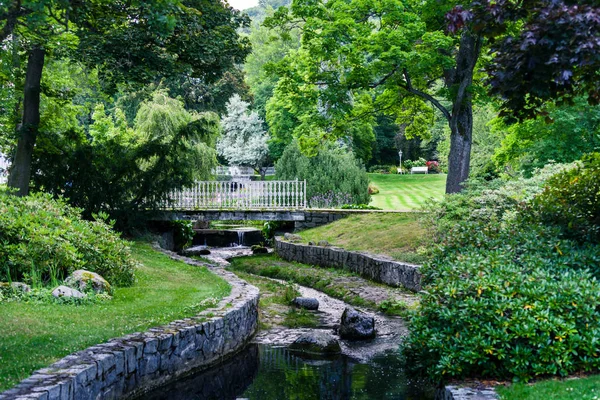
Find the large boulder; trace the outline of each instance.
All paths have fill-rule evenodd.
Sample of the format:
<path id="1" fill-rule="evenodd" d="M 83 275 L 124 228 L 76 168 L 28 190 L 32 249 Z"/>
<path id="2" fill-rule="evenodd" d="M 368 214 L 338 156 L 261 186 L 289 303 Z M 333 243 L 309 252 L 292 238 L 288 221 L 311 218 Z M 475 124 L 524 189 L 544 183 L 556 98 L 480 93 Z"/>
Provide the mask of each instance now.
<path id="1" fill-rule="evenodd" d="M 56 297 L 54 298 L 69 297 L 78 298 L 82 298 L 86 297 L 86 295 L 77 290 L 67 286 L 62 285 L 55 288 L 52 292 L 52 296 Z"/>
<path id="2" fill-rule="evenodd" d="M 301 336 L 297 339 L 289 346 L 290 350 L 311 354 L 328 355 L 335 355 L 341 353 L 341 348 L 338 340 L 332 335 L 326 332 L 316 331 L 312 331 Z"/>
<path id="3" fill-rule="evenodd" d="M 253 254 L 268 254 L 268 250 L 266 247 L 258 245 L 252 245 L 251 248 Z"/>
<path id="4" fill-rule="evenodd" d="M 356 340 L 369 339 L 375 337 L 376 333 L 375 326 L 375 321 L 374 317 L 349 307 L 348 307 L 343 311 L 338 333 L 342 339 Z"/>
<path id="5" fill-rule="evenodd" d="M 31 287 L 28 285 L 24 283 L 20 282 L 0 282 L 0 290 L 8 290 L 19 291 L 24 293 L 28 293 L 31 292 Z"/>
<path id="6" fill-rule="evenodd" d="M 182 255 L 187 256 L 199 256 L 210 255 L 211 251 L 207 248 L 188 248 L 190 249 L 183 250 L 179 253 Z"/>
<path id="7" fill-rule="evenodd" d="M 65 285 L 76 289 L 80 291 L 86 291 L 90 289 L 97 293 L 110 293 L 112 289 L 109 283 L 100 275 L 96 273 L 84 270 L 75 270 L 65 281 Z"/>
<path id="8" fill-rule="evenodd" d="M 309 310 L 318 310 L 319 305 L 319 301 L 315 298 L 303 297 L 296 297 L 296 298 L 292 300 L 292 304 L 297 307 Z"/>
<path id="9" fill-rule="evenodd" d="M 297 243 L 302 242 L 303 240 L 303 239 L 300 235 L 289 233 L 285 233 L 284 235 L 284 239 L 290 242 Z"/>
<path id="10" fill-rule="evenodd" d="M 10 286 L 13 290 L 20 291 L 26 293 L 32 292 L 31 291 L 31 287 L 28 285 L 24 283 L 20 282 L 12 282 L 10 285 Z"/>

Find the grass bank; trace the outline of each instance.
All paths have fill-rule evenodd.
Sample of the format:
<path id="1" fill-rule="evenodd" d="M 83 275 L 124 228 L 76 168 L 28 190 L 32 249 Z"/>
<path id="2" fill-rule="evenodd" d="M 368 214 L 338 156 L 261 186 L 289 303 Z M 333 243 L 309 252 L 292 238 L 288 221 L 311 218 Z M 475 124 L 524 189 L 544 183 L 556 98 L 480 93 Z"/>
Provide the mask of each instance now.
<path id="1" fill-rule="evenodd" d="M 154 326 L 168 323 L 174 320 L 194 315 L 203 309 L 199 302 L 208 298 L 221 298 L 230 292 L 229 284 L 206 269 L 188 265 L 171 259 L 151 248 L 148 244 L 135 243 L 132 250 L 133 256 L 142 264 L 136 272 L 137 282 L 130 288 L 115 288 L 114 300 L 91 305 L 27 304 L 22 302 L 0 303 L 0 391 L 6 390 L 38 369 L 46 366 L 71 353 L 125 334 L 142 331 Z"/>
<path id="2" fill-rule="evenodd" d="M 419 252 L 419 248 L 423 245 L 426 232 L 421 224 L 417 213 L 369 213 L 352 215 L 323 226 L 306 230 L 299 233 L 306 241 L 318 242 L 320 240 L 326 240 L 331 244 L 348 250 L 369 252 L 375 254 L 383 254 L 400 261 L 419 264 L 425 261 L 425 256 Z"/>
<path id="3" fill-rule="evenodd" d="M 416 307 L 416 295 L 408 293 L 398 288 L 394 288 L 368 281 L 350 272 L 338 269 L 317 267 L 283 260 L 273 255 L 256 255 L 252 256 L 235 258 L 231 262 L 230 268 L 235 272 L 249 274 L 278 279 L 316 289 L 332 297 L 342 300 L 347 303 L 358 307 L 365 306 L 375 309 L 379 309 L 393 315 L 405 315 L 407 309 Z M 239 275 L 245 279 L 249 275 Z"/>
<path id="4" fill-rule="evenodd" d="M 306 327 L 315 327 L 318 323 L 318 318 L 315 313 L 302 309 L 298 309 L 290 304 L 293 299 L 300 296 L 300 292 L 291 284 L 280 283 L 263 277 L 243 272 L 239 268 L 235 272 L 240 278 L 253 285 L 259 288 L 260 292 L 259 310 L 261 329 L 268 329 L 275 326 L 282 326 L 291 328 Z"/>
<path id="5" fill-rule="evenodd" d="M 446 174 L 416 174 L 412 175 L 408 174 L 401 175 L 397 174 L 368 174 L 371 182 L 379 190 L 378 194 L 372 195 L 372 199 L 370 205 L 378 207 L 385 210 L 418 210 L 425 202 L 431 198 L 439 200 L 443 198 L 445 192 Z"/>
<path id="6" fill-rule="evenodd" d="M 541 381 L 531 384 L 515 384 L 505 387 L 497 387 L 497 391 L 503 400 L 536 400 L 540 399 L 549 400 L 596 400 L 600 399 L 600 375 L 562 380 L 557 379 Z"/>

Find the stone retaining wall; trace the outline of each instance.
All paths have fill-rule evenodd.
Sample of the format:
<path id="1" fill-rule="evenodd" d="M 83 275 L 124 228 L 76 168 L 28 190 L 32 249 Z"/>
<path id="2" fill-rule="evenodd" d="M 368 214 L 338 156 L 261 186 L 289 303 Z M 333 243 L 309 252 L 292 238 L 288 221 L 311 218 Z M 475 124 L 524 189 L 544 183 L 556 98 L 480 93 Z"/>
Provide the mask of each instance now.
<path id="1" fill-rule="evenodd" d="M 409 264 L 357 252 L 348 251 L 338 247 L 325 247 L 293 243 L 285 241 L 280 237 L 275 237 L 275 252 L 285 260 L 326 267 L 343 268 L 356 273 L 368 279 L 396 287 L 403 287 L 416 292 L 421 290 L 421 276 L 418 265 Z"/>
<path id="2" fill-rule="evenodd" d="M 493 387 L 489 387 L 478 385 L 481 387 L 471 387 L 467 386 L 463 387 L 451 385 L 438 389 L 436 392 L 435 400 L 496 400 L 500 399 Z"/>
<path id="3" fill-rule="evenodd" d="M 345 217 L 349 214 L 349 212 L 339 211 L 335 212 L 329 211 L 304 211 L 304 220 L 295 221 L 294 226 L 296 230 L 300 230 L 312 228 L 330 223 Z"/>
<path id="4" fill-rule="evenodd" d="M 218 363 L 242 349 L 255 334 L 258 326 L 258 308 L 259 292 L 257 288 L 248 284 L 231 273 L 220 268 L 215 268 L 211 270 L 226 280 L 232 285 L 231 294 L 220 301 L 218 307 L 206 310 L 194 317 L 175 321 L 165 326 L 151 329 L 146 332 L 132 334 L 103 343 L 65 357 L 49 367 L 37 371 L 14 388 L 0 394 L 0 400 L 17 399 L 63 400 L 120 399 L 133 398 L 168 382 L 198 370 L 205 369 Z M 204 265 L 193 260 L 167 252 L 173 258 L 196 265 Z"/>

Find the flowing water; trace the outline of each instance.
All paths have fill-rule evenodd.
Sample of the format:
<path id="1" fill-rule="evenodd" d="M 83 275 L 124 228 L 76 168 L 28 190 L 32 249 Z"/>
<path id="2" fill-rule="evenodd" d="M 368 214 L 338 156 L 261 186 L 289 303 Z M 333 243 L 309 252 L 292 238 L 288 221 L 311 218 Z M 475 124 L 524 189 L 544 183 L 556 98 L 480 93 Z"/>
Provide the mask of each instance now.
<path id="1" fill-rule="evenodd" d="M 250 346 L 220 366 L 173 383 L 144 396 L 143 399 L 158 400 L 241 400 L 245 399 L 270 400 L 309 400 L 314 399 L 330 400 L 361 399 L 384 400 L 388 399 L 427 400 L 434 398 L 434 391 L 428 384 L 412 379 L 404 373 L 404 365 L 398 352 L 398 346 L 408 332 L 402 319 L 374 313 L 378 335 L 374 340 L 353 342 L 341 341 L 343 354 L 332 358 L 310 358 L 288 351 L 287 346 L 303 333 L 309 332 L 314 328 L 301 328 L 297 329 L 281 328 L 260 331 Z M 296 286 L 303 296 L 316 297 L 319 301 L 319 326 L 315 329 L 333 332 L 346 304 L 323 293 L 306 287 Z"/>
<path id="2" fill-rule="evenodd" d="M 246 349 L 221 365 L 164 386 L 140 398 L 154 400 L 243 400 L 247 399 L 268 400 L 322 400 L 368 400 L 404 399 L 409 400 L 428 400 L 434 398 L 434 389 L 425 382 L 412 379 L 404 371 L 404 365 L 397 349 L 408 331 L 402 319 L 372 312 L 376 322 L 377 336 L 374 340 L 352 342 L 340 341 L 343 354 L 332 358 L 308 358 L 289 351 L 287 346 L 301 335 L 315 329 L 333 333 L 347 304 L 313 289 L 296 285 L 302 296 L 318 298 L 319 302 L 319 325 L 315 328 L 303 328 L 293 329 L 280 327 L 260 331 Z M 210 248 L 211 254 L 205 257 L 221 266 L 227 266 L 229 258 L 252 253 L 249 248 L 241 246 L 220 248 Z M 242 232 L 238 242 L 243 243 Z"/>

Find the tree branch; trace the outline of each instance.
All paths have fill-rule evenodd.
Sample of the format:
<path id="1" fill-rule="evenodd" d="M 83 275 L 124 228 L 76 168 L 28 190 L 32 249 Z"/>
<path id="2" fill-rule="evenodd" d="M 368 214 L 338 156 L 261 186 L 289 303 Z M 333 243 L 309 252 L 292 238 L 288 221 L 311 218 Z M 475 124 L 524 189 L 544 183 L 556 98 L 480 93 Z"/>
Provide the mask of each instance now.
<path id="1" fill-rule="evenodd" d="M 0 21 L 6 21 L 4 25 L 0 31 L 0 42 L 4 41 L 8 36 L 12 34 L 18 22 L 18 18 L 29 14 L 33 12 L 32 10 L 21 7 L 21 0 L 13 1 L 13 7 L 8 11 L 0 15 Z"/>
<path id="2" fill-rule="evenodd" d="M 406 81 L 406 85 L 399 85 L 403 88 L 410 93 L 422 98 L 430 102 L 434 106 L 439 109 L 447 120 L 450 121 L 452 118 L 452 116 L 448 110 L 436 99 L 432 96 L 426 93 L 414 88 L 412 85 L 411 79 L 406 68 L 402 71 Z"/>
<path id="3" fill-rule="evenodd" d="M 369 85 L 370 88 L 375 88 L 383 84 L 384 83 L 392 76 L 398 71 L 399 67 L 395 65 L 394 69 L 384 76 L 383 78 L 376 82 Z"/>

